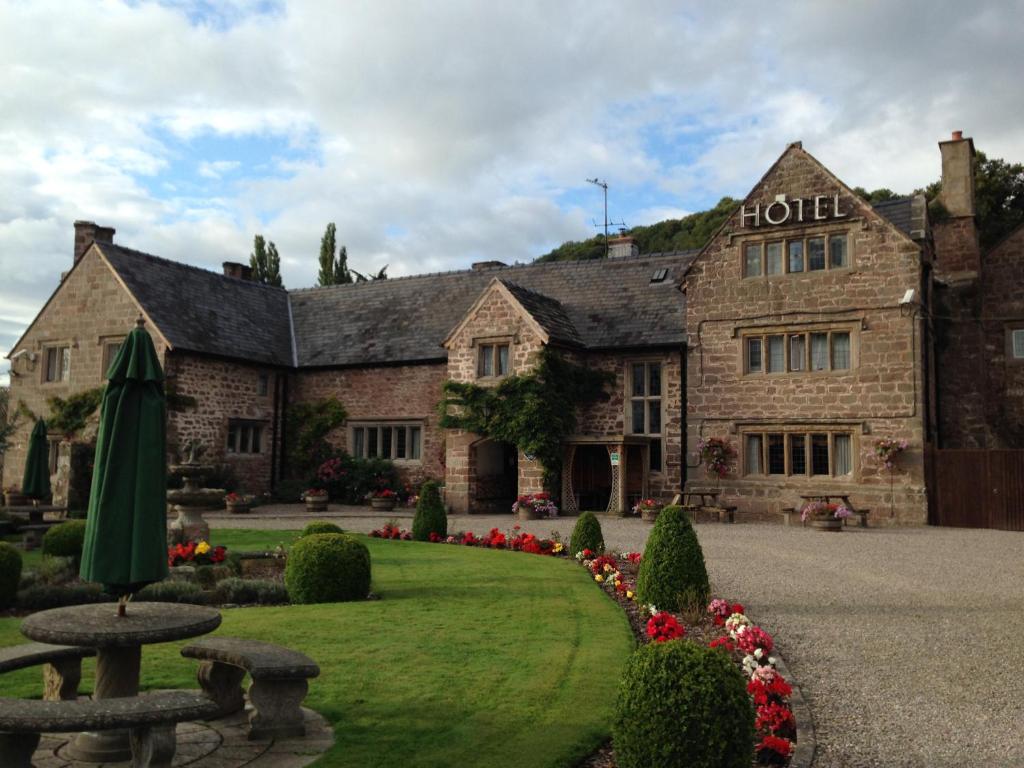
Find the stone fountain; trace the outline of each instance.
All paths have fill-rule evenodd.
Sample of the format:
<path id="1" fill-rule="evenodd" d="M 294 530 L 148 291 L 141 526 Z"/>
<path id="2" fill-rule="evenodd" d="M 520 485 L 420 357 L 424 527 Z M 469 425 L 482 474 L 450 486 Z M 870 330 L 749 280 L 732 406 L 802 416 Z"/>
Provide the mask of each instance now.
<path id="1" fill-rule="evenodd" d="M 186 445 L 181 463 L 168 467 L 172 473 L 180 475 L 183 479 L 183 488 L 169 490 L 167 494 L 168 502 L 172 505 L 178 517 L 168 528 L 168 543 L 204 540 L 209 541 L 210 527 L 203 517 L 203 512 L 219 510 L 223 505 L 224 490 L 201 487 L 202 479 L 215 468 L 212 464 L 201 463 L 203 448 L 198 440 L 191 440 Z"/>

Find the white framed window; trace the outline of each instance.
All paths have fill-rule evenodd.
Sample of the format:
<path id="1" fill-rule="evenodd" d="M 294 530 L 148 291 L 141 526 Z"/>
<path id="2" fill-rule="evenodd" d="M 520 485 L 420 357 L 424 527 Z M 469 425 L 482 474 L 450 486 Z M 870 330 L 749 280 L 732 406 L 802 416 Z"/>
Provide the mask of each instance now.
<path id="1" fill-rule="evenodd" d="M 47 383 L 64 382 L 69 380 L 70 366 L 70 347 L 66 345 L 45 347 L 43 351 L 44 364 L 43 369 L 43 381 Z"/>
<path id="2" fill-rule="evenodd" d="M 402 463 L 422 461 L 422 436 L 423 430 L 422 421 L 413 423 L 359 423 L 350 425 L 350 440 L 351 454 L 358 458 L 382 458 Z"/>
<path id="3" fill-rule="evenodd" d="M 849 328 L 790 331 L 784 333 L 751 331 L 743 333 L 743 369 L 746 374 L 826 372 L 846 371 L 854 367 L 854 334 Z"/>
<path id="4" fill-rule="evenodd" d="M 477 374 L 479 378 L 508 376 L 509 370 L 510 343 L 505 343 L 483 344 L 478 345 Z"/>
<path id="5" fill-rule="evenodd" d="M 653 438 L 650 442 L 650 468 L 652 472 L 661 472 L 663 467 L 663 415 L 664 367 L 660 361 L 630 362 L 628 369 L 627 390 L 629 394 L 627 416 L 632 434 L 649 436 Z"/>
<path id="6" fill-rule="evenodd" d="M 851 266 L 849 235 L 845 232 L 795 237 L 779 240 L 748 242 L 743 245 L 743 278 L 773 277 L 788 274 L 844 269 Z"/>
<path id="7" fill-rule="evenodd" d="M 772 429 L 744 431 L 742 441 L 744 474 L 750 476 L 794 476 L 843 478 L 851 475 L 854 471 L 854 439 L 852 431 L 823 428 L 819 429 L 777 427 Z"/>
<path id="8" fill-rule="evenodd" d="M 229 454 L 261 454 L 265 448 L 264 442 L 265 425 L 258 422 L 229 419 L 226 448 Z"/>

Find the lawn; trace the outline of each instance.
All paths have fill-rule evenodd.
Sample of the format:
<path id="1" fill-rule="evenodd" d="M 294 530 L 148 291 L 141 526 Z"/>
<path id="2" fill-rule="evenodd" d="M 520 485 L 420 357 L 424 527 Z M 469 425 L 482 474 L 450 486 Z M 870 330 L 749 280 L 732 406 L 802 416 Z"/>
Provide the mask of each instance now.
<path id="1" fill-rule="evenodd" d="M 226 610 L 219 634 L 268 640 L 304 651 L 321 665 L 322 675 L 312 683 L 306 703 L 334 723 L 337 744 L 315 766 L 569 766 L 609 736 L 609 722 L 621 669 L 633 641 L 623 613 L 575 563 L 535 555 L 455 546 L 366 539 L 373 560 L 373 589 L 382 599 L 358 603 Z M 143 687 L 195 687 L 195 664 L 178 656 L 179 643 L 146 647 L 143 658 Z M 221 531 L 214 538 L 233 549 L 268 548 L 294 540 L 294 532 Z M 40 670 L 32 669 L 4 676 L 4 695 L 40 696 Z M 0 646 L 22 642 L 16 618 L 0 620 Z M 91 680 L 91 665 L 86 668 L 83 690 Z"/>

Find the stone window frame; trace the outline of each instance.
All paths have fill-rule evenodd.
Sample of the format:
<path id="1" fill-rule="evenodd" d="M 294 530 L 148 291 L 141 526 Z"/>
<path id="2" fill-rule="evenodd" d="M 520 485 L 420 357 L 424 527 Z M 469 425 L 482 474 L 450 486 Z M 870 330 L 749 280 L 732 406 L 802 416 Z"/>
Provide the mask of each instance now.
<path id="1" fill-rule="evenodd" d="M 734 332 L 738 340 L 738 372 L 743 378 L 826 376 L 839 376 L 852 374 L 859 366 L 861 321 L 830 321 L 738 328 Z M 828 333 L 827 369 L 815 370 L 811 369 L 811 336 L 815 333 Z M 849 366 L 845 368 L 832 368 L 834 354 L 833 337 L 837 333 L 849 333 Z M 768 337 L 783 336 L 784 357 L 783 370 L 768 372 Z M 792 370 L 792 336 L 805 336 L 805 368 Z M 748 339 L 761 338 L 761 367 L 755 371 L 750 368 L 749 362 Z"/>
<path id="2" fill-rule="evenodd" d="M 853 270 L 856 259 L 854 229 L 845 219 L 843 226 L 823 225 L 816 227 L 805 227 L 797 230 L 774 231 L 741 236 L 738 240 L 738 254 L 740 275 L 743 280 L 774 279 L 784 279 L 796 276 L 805 277 Z M 818 270 L 810 270 L 808 262 L 808 240 L 823 238 L 825 249 L 825 268 Z M 781 242 L 782 250 L 782 272 L 767 274 L 767 245 Z M 846 264 L 842 266 L 833 266 L 831 262 L 831 238 L 841 235 L 846 237 Z M 760 274 L 748 274 L 746 268 L 747 247 L 751 245 L 757 245 L 760 249 Z M 801 242 L 803 270 L 791 272 L 789 255 L 790 243 Z"/>
<path id="3" fill-rule="evenodd" d="M 97 343 L 100 349 L 100 376 L 101 380 L 105 380 L 107 371 L 115 356 L 116 352 L 108 356 L 108 350 L 116 344 L 119 349 L 126 339 L 126 335 L 122 334 L 116 334 L 114 335 L 100 336 Z"/>
<path id="4" fill-rule="evenodd" d="M 474 375 L 477 381 L 484 383 L 498 382 L 512 375 L 513 350 L 516 342 L 515 335 L 498 335 L 474 338 L 472 343 L 473 365 Z M 500 346 L 508 346 L 507 363 L 507 369 L 505 373 L 494 373 L 490 375 L 482 375 L 481 370 L 481 355 L 483 347 L 492 347 L 492 370 L 497 371 L 499 367 L 499 350 Z"/>
<path id="5" fill-rule="evenodd" d="M 266 453 L 268 447 L 266 438 L 268 423 L 260 419 L 233 418 L 227 420 L 225 443 L 225 456 L 241 458 L 254 457 L 260 457 Z M 252 440 L 253 430 L 258 430 L 258 450 L 252 451 Z M 231 433 L 233 429 L 239 430 L 234 447 L 232 447 Z M 237 439 L 246 435 L 245 450 L 238 450 L 241 446 Z"/>
<path id="6" fill-rule="evenodd" d="M 355 458 L 367 458 L 369 445 L 368 435 L 357 445 L 356 430 L 368 430 L 375 429 L 377 433 L 376 441 L 377 449 L 376 457 L 385 458 L 400 466 L 417 466 L 423 463 L 425 424 L 423 419 L 361 419 L 348 422 L 347 433 L 349 452 Z M 419 439 L 418 443 L 419 455 L 413 458 L 408 455 L 413 445 L 412 429 L 419 429 Z M 405 457 L 398 457 L 399 440 L 396 432 L 404 428 Z M 383 435 L 384 430 L 390 430 L 388 456 L 383 456 L 381 450 L 385 442 Z"/>
<path id="7" fill-rule="evenodd" d="M 625 363 L 623 379 L 624 383 L 623 400 L 625 434 L 656 438 L 660 448 L 660 465 L 655 469 L 649 457 L 648 464 L 649 473 L 662 474 L 665 470 L 666 407 L 667 393 L 666 388 L 668 359 L 658 356 L 645 356 L 641 357 L 628 358 Z M 660 432 L 654 434 L 647 432 L 633 432 L 632 406 L 633 400 L 643 399 L 645 403 L 645 415 L 647 411 L 647 401 L 656 399 L 660 400 Z M 661 375 L 660 394 L 656 397 L 646 394 L 642 398 L 633 396 L 633 366 L 642 364 L 645 368 L 645 391 L 649 375 L 647 367 L 651 364 L 661 365 Z"/>
<path id="8" fill-rule="evenodd" d="M 784 478 L 801 479 L 810 482 L 851 482 L 860 476 L 860 444 L 859 435 L 862 430 L 855 424 L 772 424 L 746 424 L 738 428 L 739 441 L 739 459 L 740 475 L 744 480 L 774 482 Z M 827 434 L 828 458 L 829 470 L 827 474 L 813 474 L 812 435 Z M 850 441 L 850 472 L 842 474 L 835 474 L 835 438 L 838 434 L 848 436 Z M 769 473 L 768 435 L 783 435 L 783 449 L 784 473 Z M 761 435 L 761 472 L 748 472 L 748 436 Z M 792 444 L 794 435 L 801 435 L 804 439 L 804 456 L 805 472 L 796 474 L 792 470 Z"/>
<path id="9" fill-rule="evenodd" d="M 1019 334 L 1024 338 L 1024 320 L 1007 324 L 1005 328 L 1005 358 L 1008 365 L 1024 365 L 1024 355 L 1018 356 L 1014 354 L 1014 339 L 1015 335 Z M 1024 339 L 1020 342 L 1024 345 Z"/>
<path id="10" fill-rule="evenodd" d="M 270 394 L 270 374 L 266 372 L 260 372 L 257 374 L 256 385 L 256 395 L 259 397 L 268 397 Z"/>
<path id="11" fill-rule="evenodd" d="M 40 383 L 44 386 L 56 386 L 65 385 L 70 382 L 71 356 L 71 350 L 75 344 L 70 340 L 48 340 L 40 344 Z M 49 368 L 49 354 L 51 350 L 60 350 L 63 349 L 61 372 L 60 377 L 52 380 L 48 378 Z"/>

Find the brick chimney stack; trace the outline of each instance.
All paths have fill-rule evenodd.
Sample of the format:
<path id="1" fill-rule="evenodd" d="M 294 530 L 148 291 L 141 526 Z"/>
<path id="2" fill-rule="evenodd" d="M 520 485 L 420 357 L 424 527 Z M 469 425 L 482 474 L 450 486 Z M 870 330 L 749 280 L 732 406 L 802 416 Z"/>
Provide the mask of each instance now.
<path id="1" fill-rule="evenodd" d="M 941 155 L 941 186 L 940 200 L 952 217 L 975 216 L 975 151 L 972 138 L 963 138 L 963 131 L 953 131 L 951 139 L 939 143 Z"/>
<path id="2" fill-rule="evenodd" d="M 73 263 L 77 264 L 88 248 L 93 242 L 112 243 L 115 232 L 114 228 L 100 226 L 91 221 L 76 220 L 74 224 L 74 258 Z"/>
<path id="3" fill-rule="evenodd" d="M 242 263 L 227 261 L 222 263 L 223 272 L 224 276 L 245 280 L 252 280 L 252 270 L 250 266 Z"/>
<path id="4" fill-rule="evenodd" d="M 608 254 L 609 258 L 618 258 L 639 255 L 639 247 L 632 236 L 623 235 L 621 236 L 609 238 L 608 243 Z"/>

